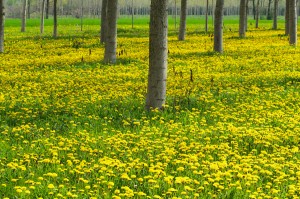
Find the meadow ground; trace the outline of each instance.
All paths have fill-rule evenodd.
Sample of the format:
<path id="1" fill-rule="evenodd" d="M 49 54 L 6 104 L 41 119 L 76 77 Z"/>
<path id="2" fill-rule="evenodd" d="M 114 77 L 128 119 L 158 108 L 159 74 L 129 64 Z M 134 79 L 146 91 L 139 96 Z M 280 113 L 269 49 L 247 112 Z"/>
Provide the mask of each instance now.
<path id="1" fill-rule="evenodd" d="M 246 39 L 238 39 L 237 19 L 227 18 L 224 24 L 224 54 L 212 53 L 213 42 L 211 34 L 204 34 L 203 18 L 189 18 L 187 40 L 183 42 L 177 41 L 174 19 L 170 19 L 168 87 L 166 109 L 162 112 L 156 111 L 146 112 L 144 108 L 148 68 L 148 19 L 136 19 L 134 29 L 131 29 L 130 18 L 119 19 L 118 61 L 116 65 L 102 65 L 103 46 L 99 44 L 99 25 L 97 19 L 84 19 L 83 31 L 80 31 L 79 20 L 60 19 L 58 27 L 60 38 L 51 39 L 51 21 L 47 19 L 45 35 L 39 35 L 38 19 L 29 19 L 27 33 L 20 33 L 20 21 L 7 19 L 6 24 L 5 53 L 0 56 L 0 198 L 239 198 L 300 198 L 300 154 L 299 150 L 300 118 L 300 49 L 288 45 L 288 37 L 284 36 L 284 23 L 280 21 L 279 30 L 271 30 L 271 21 L 261 21 L 259 30 L 254 28 L 254 22 L 250 20 Z"/>

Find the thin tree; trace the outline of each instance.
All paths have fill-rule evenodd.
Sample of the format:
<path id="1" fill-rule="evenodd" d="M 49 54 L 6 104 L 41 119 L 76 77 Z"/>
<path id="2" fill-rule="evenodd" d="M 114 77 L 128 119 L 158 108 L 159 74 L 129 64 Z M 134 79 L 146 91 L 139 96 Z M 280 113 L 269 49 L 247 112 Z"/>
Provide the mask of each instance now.
<path id="1" fill-rule="evenodd" d="M 295 0 L 290 0 L 289 5 L 289 44 L 292 45 L 296 46 L 297 44 L 297 1 Z"/>
<path id="2" fill-rule="evenodd" d="M 5 15 L 4 4 L 4 0 L 0 0 L 0 53 L 3 53 L 4 51 L 4 25 Z"/>
<path id="3" fill-rule="evenodd" d="M 109 0 L 107 4 L 107 30 L 106 34 L 105 45 L 104 62 L 107 63 L 113 63 L 113 65 L 116 61 L 117 40 L 117 26 L 118 6 L 118 0 Z"/>
<path id="4" fill-rule="evenodd" d="M 207 34 L 208 30 L 208 16 L 209 4 L 209 0 L 206 0 L 206 5 L 205 20 L 205 31 Z"/>
<path id="5" fill-rule="evenodd" d="M 268 0 L 267 14 L 267 20 L 271 20 L 272 18 L 271 12 L 271 8 L 272 0 Z"/>
<path id="6" fill-rule="evenodd" d="M 101 18 L 101 23 L 100 38 L 100 43 L 104 44 L 106 39 L 107 23 L 107 6 L 108 0 L 102 0 Z"/>
<path id="7" fill-rule="evenodd" d="M 45 6 L 46 0 L 42 0 L 41 11 L 41 16 L 40 29 L 40 33 L 43 34 L 44 32 L 44 20 L 45 10 Z"/>
<path id="8" fill-rule="evenodd" d="M 289 8 L 290 0 L 286 0 L 286 4 L 285 15 L 285 34 L 286 36 L 289 35 L 290 28 L 289 24 L 290 20 L 289 21 L 290 16 L 290 12 Z"/>
<path id="9" fill-rule="evenodd" d="M 221 53 L 223 52 L 223 14 L 224 4 L 224 0 L 217 0 L 216 3 L 215 15 L 214 26 L 214 51 Z"/>
<path id="10" fill-rule="evenodd" d="M 167 40 L 168 30 L 168 13 L 167 9 L 168 5 L 168 0 L 151 0 L 150 20 L 149 49 L 149 61 L 148 84 L 146 100 L 146 110 L 154 109 L 158 109 L 162 110 L 165 104 L 166 100 L 167 72 L 167 68 L 168 62 L 167 63 L 168 51 L 168 44 Z"/>
<path id="11" fill-rule="evenodd" d="M 57 34 L 58 36 L 57 31 L 57 0 L 54 0 L 54 2 L 53 6 L 54 4 L 53 9 L 53 19 L 54 17 L 53 21 L 54 19 L 53 33 L 53 37 L 56 38 L 57 38 Z"/>
<path id="12" fill-rule="evenodd" d="M 246 31 L 247 15 L 247 11 L 246 7 L 247 9 L 246 2 L 248 0 L 240 0 L 240 7 L 239 24 L 239 36 L 240 38 L 244 38 L 246 35 Z"/>
<path id="13" fill-rule="evenodd" d="M 134 1 L 132 0 L 131 5 L 131 18 L 132 20 L 131 19 L 132 25 L 132 30 L 134 27 Z"/>
<path id="14" fill-rule="evenodd" d="M 30 19 L 31 17 L 31 11 L 30 13 L 31 7 L 31 0 L 28 0 L 27 7 L 27 19 Z"/>
<path id="15" fill-rule="evenodd" d="M 83 0 L 81 0 L 81 19 L 80 23 L 81 31 L 83 31 L 83 17 L 84 13 L 82 12 L 84 12 L 83 9 L 83 3 L 84 5 Z"/>
<path id="16" fill-rule="evenodd" d="M 46 14 L 45 18 L 48 19 L 49 17 L 49 6 L 50 8 L 49 0 L 46 0 Z"/>
<path id="17" fill-rule="evenodd" d="M 187 8 L 187 0 L 181 0 L 181 6 L 180 23 L 179 35 L 178 39 L 181 41 L 185 40 L 186 28 L 186 24 Z"/>
<path id="18" fill-rule="evenodd" d="M 279 0 L 274 0 L 274 12 L 273 16 L 274 14 L 273 19 L 273 29 L 275 30 L 279 27 L 277 26 L 278 24 L 278 6 Z"/>
<path id="19" fill-rule="evenodd" d="M 21 32 L 25 32 L 26 30 L 26 20 L 27 14 L 26 16 L 27 8 L 27 2 L 28 2 L 27 0 L 23 0 L 22 15 L 22 21 L 21 28 Z"/>
<path id="20" fill-rule="evenodd" d="M 259 23 L 260 11 L 260 0 L 257 0 L 256 11 L 256 23 L 255 27 L 258 28 L 259 27 Z"/>

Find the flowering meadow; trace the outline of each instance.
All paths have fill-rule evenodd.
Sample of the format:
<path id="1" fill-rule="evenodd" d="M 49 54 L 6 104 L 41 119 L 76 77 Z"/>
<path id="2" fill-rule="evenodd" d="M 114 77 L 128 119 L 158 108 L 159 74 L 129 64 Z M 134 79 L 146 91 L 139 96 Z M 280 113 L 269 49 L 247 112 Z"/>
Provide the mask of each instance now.
<path id="1" fill-rule="evenodd" d="M 148 70 L 148 24 L 141 24 L 132 29 L 130 25 L 120 24 L 118 32 L 118 64 L 105 66 L 102 62 L 105 47 L 99 43 L 99 25 L 85 25 L 82 32 L 77 25 L 59 25 L 59 39 L 51 38 L 52 26 L 47 26 L 45 35 L 39 35 L 39 26 L 28 27 L 26 33 L 20 33 L 19 27 L 9 26 L 5 31 L 5 53 L 0 56 L 0 198 L 142 198 L 232 198 L 300 198 L 300 59 L 300 49 L 288 45 L 288 37 L 284 36 L 284 30 L 270 30 L 271 22 L 256 30 L 250 24 L 246 39 L 238 39 L 237 24 L 224 25 L 224 54 L 213 53 L 213 40 L 211 34 L 205 34 L 198 24 L 188 25 L 187 41 L 178 42 L 175 29 L 170 26 L 167 103 L 164 111 L 153 110 L 149 112 L 144 110 Z"/>

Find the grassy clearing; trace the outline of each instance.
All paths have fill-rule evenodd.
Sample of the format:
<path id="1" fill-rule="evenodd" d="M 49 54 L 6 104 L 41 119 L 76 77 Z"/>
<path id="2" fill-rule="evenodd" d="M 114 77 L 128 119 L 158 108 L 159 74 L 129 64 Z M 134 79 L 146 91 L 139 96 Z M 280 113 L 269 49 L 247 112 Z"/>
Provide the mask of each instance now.
<path id="1" fill-rule="evenodd" d="M 27 32 L 23 34 L 19 33 L 19 27 L 9 26 L 6 30 L 6 53 L 1 55 L 0 68 L 0 198 L 183 198 L 298 198 L 300 189 L 299 121 L 300 53 L 299 48 L 288 46 L 287 37 L 281 36 L 285 30 L 270 31 L 271 24 L 267 23 L 259 29 L 254 29 L 250 24 L 246 39 L 237 38 L 237 24 L 225 25 L 225 53 L 222 55 L 211 52 L 213 45 L 211 35 L 203 33 L 197 24 L 189 24 L 187 40 L 183 42 L 177 41 L 175 29 L 170 28 L 169 47 L 168 94 L 166 110 L 162 112 L 153 111 L 148 113 L 144 111 L 144 101 L 146 90 L 148 59 L 148 51 L 147 24 L 141 24 L 131 31 L 129 18 L 119 25 L 119 63 L 113 66 L 102 65 L 103 48 L 98 39 L 99 25 L 88 24 L 81 33 L 76 25 L 61 25 L 59 29 L 60 38 L 56 40 L 51 38 L 51 26 L 47 26 L 45 36 L 38 35 L 39 27 L 29 27 Z M 63 23 L 70 24 L 68 19 Z"/>

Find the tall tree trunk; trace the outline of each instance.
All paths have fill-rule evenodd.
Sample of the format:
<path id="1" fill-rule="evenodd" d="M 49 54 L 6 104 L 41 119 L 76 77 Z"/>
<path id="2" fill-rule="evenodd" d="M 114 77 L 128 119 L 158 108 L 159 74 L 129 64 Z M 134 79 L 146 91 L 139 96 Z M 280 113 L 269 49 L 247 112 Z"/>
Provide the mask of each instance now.
<path id="1" fill-rule="evenodd" d="M 297 44 L 297 4 L 296 0 L 290 0 L 289 5 L 289 41 L 290 45 L 292 45 L 296 46 Z"/>
<path id="2" fill-rule="evenodd" d="M 174 14 L 175 20 L 175 29 L 177 29 L 177 0 L 174 0 L 175 4 L 175 10 Z"/>
<path id="3" fill-rule="evenodd" d="M 205 31 L 207 34 L 208 30 L 208 16 L 209 4 L 209 0 L 206 0 L 206 5 L 205 20 Z"/>
<path id="4" fill-rule="evenodd" d="M 252 7 L 253 13 L 253 18 L 255 21 L 256 17 L 256 9 L 255 0 L 252 0 L 252 4 L 253 8 Z"/>
<path id="5" fill-rule="evenodd" d="M 41 11 L 41 16 L 40 29 L 40 33 L 43 34 L 44 32 L 44 21 L 45 7 L 45 0 L 42 0 Z"/>
<path id="6" fill-rule="evenodd" d="M 49 0 L 46 0 L 46 14 L 45 18 L 48 19 L 49 17 L 49 6 L 50 8 Z"/>
<path id="7" fill-rule="evenodd" d="M 115 63 L 116 61 L 117 40 L 117 26 L 118 6 L 118 0 L 109 0 L 107 6 L 107 29 L 105 43 L 105 47 L 104 62 L 107 63 Z"/>
<path id="8" fill-rule="evenodd" d="M 286 0 L 286 4 L 285 15 L 285 35 L 289 35 L 289 28 L 290 30 L 289 26 L 290 28 L 289 24 L 290 20 L 289 21 L 290 16 L 290 12 L 289 8 L 290 0 Z"/>
<path id="9" fill-rule="evenodd" d="M 54 0 L 53 13 L 54 20 L 53 33 L 53 37 L 56 38 L 57 38 L 57 0 Z"/>
<path id="10" fill-rule="evenodd" d="M 4 23 L 5 17 L 4 4 L 4 0 L 0 0 L 0 53 L 3 53 L 4 51 Z"/>
<path id="11" fill-rule="evenodd" d="M 134 4 L 133 0 L 132 0 L 131 9 L 131 15 L 132 21 L 131 19 L 132 23 L 132 30 L 134 27 Z"/>
<path id="12" fill-rule="evenodd" d="M 249 0 L 246 0 L 246 9 L 245 24 L 245 30 L 247 33 L 248 29 L 248 22 L 249 8 Z"/>
<path id="13" fill-rule="evenodd" d="M 167 69 L 168 61 L 167 63 L 168 51 L 168 44 L 167 40 L 168 32 L 168 10 L 167 12 L 168 4 L 168 0 L 151 0 L 150 20 L 149 51 L 149 64 L 148 81 L 148 85 L 146 101 L 146 110 L 154 109 L 156 108 L 161 110 L 165 104 L 166 98 L 167 74 Z"/>
<path id="14" fill-rule="evenodd" d="M 84 5 L 83 0 L 81 0 L 81 24 L 80 22 L 81 31 L 83 31 L 83 16 L 84 14 L 83 11 L 84 13 L 83 8 L 83 3 Z"/>
<path id="15" fill-rule="evenodd" d="M 180 22 L 179 37 L 178 37 L 180 41 L 181 41 L 185 40 L 186 28 L 186 24 L 187 8 L 187 0 L 181 0 L 181 9 Z"/>
<path id="16" fill-rule="evenodd" d="M 258 28 L 259 26 L 260 11 L 260 0 L 257 0 L 256 11 L 256 23 L 255 27 Z"/>
<path id="17" fill-rule="evenodd" d="M 278 27 L 277 28 L 278 20 L 278 6 L 279 0 L 274 0 L 274 12 L 273 16 L 274 14 L 273 19 L 273 28 L 275 31 Z"/>
<path id="18" fill-rule="evenodd" d="M 30 14 L 31 6 L 31 0 L 28 0 L 27 7 L 27 19 L 30 19 L 31 17 L 31 12 Z"/>
<path id="19" fill-rule="evenodd" d="M 267 20 L 271 20 L 272 19 L 271 12 L 271 6 L 272 0 L 269 0 L 268 2 L 267 15 Z"/>
<path id="20" fill-rule="evenodd" d="M 26 30 L 26 19 L 27 5 L 27 0 L 23 0 L 22 15 L 22 21 L 21 28 L 21 32 L 25 32 Z"/>
<path id="21" fill-rule="evenodd" d="M 223 51 L 223 14 L 224 4 L 224 0 L 217 0 L 216 3 L 215 15 L 214 26 L 214 51 L 222 53 Z"/>
<path id="22" fill-rule="evenodd" d="M 106 39 L 107 25 L 107 6 L 108 0 L 102 0 L 102 4 L 101 17 L 101 26 L 100 37 L 100 41 L 102 44 L 105 43 Z"/>
<path id="23" fill-rule="evenodd" d="M 246 1 L 248 0 L 240 0 L 240 9 L 239 24 L 239 37 L 244 38 L 246 35 L 246 21 L 247 23 L 246 16 Z"/>

